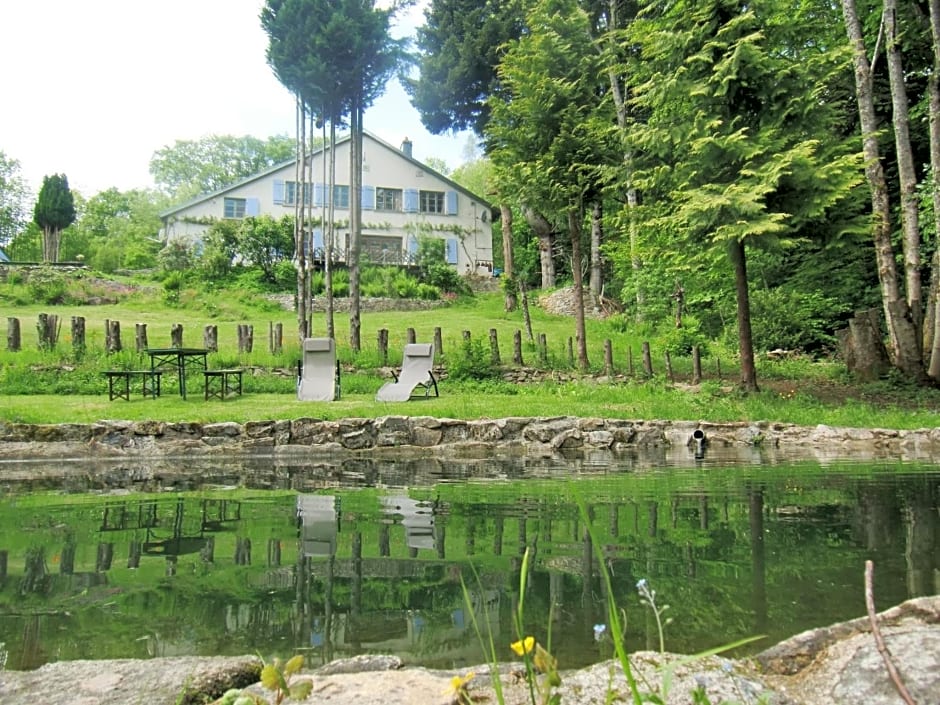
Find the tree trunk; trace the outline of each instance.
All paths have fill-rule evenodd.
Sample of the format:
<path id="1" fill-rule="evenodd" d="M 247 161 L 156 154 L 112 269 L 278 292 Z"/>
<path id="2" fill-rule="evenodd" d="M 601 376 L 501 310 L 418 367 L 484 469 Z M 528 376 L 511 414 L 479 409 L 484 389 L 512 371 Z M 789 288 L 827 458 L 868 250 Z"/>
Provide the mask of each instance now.
<path id="1" fill-rule="evenodd" d="M 583 373 L 589 369 L 589 363 L 587 351 L 584 303 L 583 281 L 581 267 L 582 263 L 581 246 L 581 211 L 580 207 L 570 206 L 568 214 L 568 221 L 572 252 L 572 271 L 573 277 L 577 351 L 578 366 Z"/>
<path id="2" fill-rule="evenodd" d="M 916 336 L 921 339 L 923 321 L 919 219 L 918 208 L 917 183 L 909 131 L 909 107 L 901 56 L 900 40 L 897 34 L 896 17 L 896 0 L 885 0 L 884 7 L 887 59 L 893 110 L 893 124 L 899 174 L 905 277 L 907 300 Z"/>
<path id="3" fill-rule="evenodd" d="M 603 289 L 603 276 L 601 247 L 603 231 L 602 222 L 603 215 L 602 204 L 599 200 L 594 202 L 592 210 L 592 218 L 590 264 L 590 289 L 595 298 L 595 302 L 599 300 Z"/>
<path id="4" fill-rule="evenodd" d="M 506 312 L 513 312 L 519 305 L 513 280 L 515 275 L 514 268 L 512 233 L 512 212 L 510 206 L 501 203 L 500 209 L 503 255 L 504 264 L 503 268 L 504 294 L 504 308 Z"/>
<path id="5" fill-rule="evenodd" d="M 294 240 L 297 263 L 297 274 L 296 278 L 297 290 L 296 298 L 298 329 L 298 337 L 301 342 L 307 336 L 308 274 L 305 246 L 305 230 L 303 222 L 304 214 L 302 203 L 302 196 L 304 188 L 305 136 L 305 112 L 301 99 L 297 95 L 296 104 L 296 150 L 295 185 L 296 183 L 294 210 Z M 301 196 L 296 196 L 298 189 Z"/>
<path id="6" fill-rule="evenodd" d="M 940 189 L 937 184 L 940 179 L 940 0 L 929 0 L 929 10 L 933 53 L 934 59 L 933 70 L 928 78 L 929 106 L 929 121 L 931 168 L 934 180 L 932 195 L 935 235 L 936 240 L 940 243 Z M 928 376 L 936 381 L 940 381 L 940 248 L 936 244 L 931 270 L 930 302 L 929 336 L 930 346 Z"/>
<path id="7" fill-rule="evenodd" d="M 918 380 L 923 374 L 921 350 L 911 351 L 901 345 L 900 339 L 913 337 L 913 327 L 907 303 L 901 296 L 891 239 L 890 213 L 887 188 L 878 147 L 878 125 L 875 113 L 872 94 L 871 73 L 856 7 L 855 0 L 841 0 L 848 37 L 852 48 L 857 99 L 862 133 L 866 177 L 871 191 L 872 211 L 872 233 L 882 297 L 883 308 L 889 336 L 889 345 L 892 364 L 902 372 Z M 904 307 L 897 307 L 896 302 L 902 302 Z M 906 335 L 905 329 L 910 329 L 911 335 Z"/>
<path id="8" fill-rule="evenodd" d="M 537 237 L 539 244 L 539 249 L 541 269 L 541 289 L 555 288 L 555 268 L 552 254 L 553 246 L 553 230 L 551 225 L 543 215 L 526 206 L 523 209 L 523 215 Z"/>
<path id="9" fill-rule="evenodd" d="M 332 272 L 332 263 L 335 231 L 334 224 L 334 201 L 333 192 L 335 187 L 336 173 L 336 129 L 335 122 L 330 121 L 329 178 L 328 184 L 324 191 L 324 198 L 327 205 L 328 221 L 324 228 L 325 246 L 324 269 L 324 275 L 326 295 L 326 333 L 328 338 L 334 338 L 334 306 Z"/>
<path id="10" fill-rule="evenodd" d="M 749 294 L 746 264 L 746 251 L 743 242 L 735 241 L 730 244 L 730 255 L 734 269 L 737 306 L 737 321 L 741 374 L 741 388 L 747 392 L 755 392 L 759 391 L 757 380 L 749 306 Z"/>
<path id="11" fill-rule="evenodd" d="M 360 283 L 360 267 L 359 262 L 361 231 L 361 222 L 362 146 L 363 132 L 361 102 L 358 96 L 350 113 L 351 117 L 350 172 L 351 176 L 350 189 L 350 223 L 347 265 L 349 273 L 349 288 L 350 306 L 349 311 L 350 345 L 354 353 L 359 353 L 361 346 Z"/>

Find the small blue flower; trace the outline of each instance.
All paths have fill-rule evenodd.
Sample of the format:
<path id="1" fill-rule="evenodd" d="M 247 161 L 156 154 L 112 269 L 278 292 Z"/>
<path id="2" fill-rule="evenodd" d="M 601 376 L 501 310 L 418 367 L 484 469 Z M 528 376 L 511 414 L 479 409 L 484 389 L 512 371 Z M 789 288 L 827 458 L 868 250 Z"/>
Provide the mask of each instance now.
<path id="1" fill-rule="evenodd" d="M 605 624 L 595 624 L 593 628 L 595 641 L 600 641 L 605 633 L 607 628 Z"/>
<path id="2" fill-rule="evenodd" d="M 637 590 L 641 592 L 647 591 L 648 587 L 647 580 L 644 578 L 638 581 L 636 585 Z"/>

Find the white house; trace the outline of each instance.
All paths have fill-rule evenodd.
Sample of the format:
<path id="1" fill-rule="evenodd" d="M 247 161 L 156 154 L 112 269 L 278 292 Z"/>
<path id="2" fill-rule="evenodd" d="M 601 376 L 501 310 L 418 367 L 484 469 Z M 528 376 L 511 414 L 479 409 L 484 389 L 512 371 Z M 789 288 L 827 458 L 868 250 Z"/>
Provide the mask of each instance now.
<path id="1" fill-rule="evenodd" d="M 363 148 L 361 256 L 363 260 L 378 263 L 399 264 L 413 262 L 419 236 L 434 237 L 444 241 L 446 261 L 461 273 L 493 274 L 492 207 L 486 201 L 412 157 L 412 143 L 406 139 L 399 150 L 371 134 L 364 133 Z M 297 194 L 296 160 L 290 160 L 214 193 L 208 194 L 161 213 L 166 239 L 182 237 L 197 241 L 215 220 L 267 215 L 277 218 L 294 214 Z M 336 141 L 336 174 L 332 196 L 334 207 L 334 254 L 339 261 L 345 261 L 349 237 L 349 159 L 350 139 L 348 135 Z M 314 182 L 307 185 L 305 204 L 312 200 L 314 222 L 326 222 L 328 178 L 323 165 L 329 161 L 329 148 L 325 147 L 312 154 Z M 324 230 L 315 226 L 312 236 L 314 262 L 323 258 Z"/>

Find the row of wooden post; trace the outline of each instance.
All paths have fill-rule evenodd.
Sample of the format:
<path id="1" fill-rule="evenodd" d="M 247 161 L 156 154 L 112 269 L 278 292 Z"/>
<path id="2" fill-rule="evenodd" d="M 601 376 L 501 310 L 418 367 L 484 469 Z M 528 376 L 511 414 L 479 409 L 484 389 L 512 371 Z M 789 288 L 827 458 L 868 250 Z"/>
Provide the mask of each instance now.
<path id="1" fill-rule="evenodd" d="M 37 325 L 40 349 L 52 349 L 58 340 L 60 325 L 58 316 L 40 313 Z M 105 351 L 113 354 L 122 350 L 120 321 L 105 320 Z M 254 326 L 247 324 L 237 324 L 238 353 L 252 353 L 254 340 Z M 85 318 L 74 315 L 71 320 L 72 346 L 78 352 L 85 351 Z M 271 322 L 268 333 L 268 350 L 277 355 L 283 350 L 283 324 Z M 21 350 L 20 320 L 8 317 L 7 342 L 8 351 Z M 377 338 L 378 353 L 383 365 L 389 365 L 389 331 L 383 328 L 378 331 Z M 212 352 L 218 352 L 218 326 L 206 325 L 203 330 L 203 347 Z M 513 332 L 512 363 L 517 366 L 524 366 L 522 331 L 517 329 Z M 497 332 L 494 327 L 489 330 L 490 361 L 498 367 L 502 364 Z M 135 348 L 139 353 L 148 348 L 147 324 L 137 323 L 135 327 Z M 612 342 L 608 338 L 604 343 L 604 370 L 607 377 L 615 374 Z M 648 378 L 654 375 L 650 344 L 645 341 L 642 345 L 642 371 Z M 535 341 L 539 363 L 547 365 L 549 354 L 546 334 L 539 333 Z M 702 378 L 700 349 L 695 345 L 692 349 L 693 383 L 698 383 Z M 170 331 L 171 347 L 183 347 L 183 325 L 173 324 Z M 442 329 L 435 326 L 432 337 L 437 356 L 444 356 Z M 575 366 L 574 341 L 570 336 L 567 341 L 567 357 L 569 366 Z M 632 348 L 627 349 L 627 372 L 630 377 L 636 374 Z M 666 373 L 670 380 L 675 381 L 670 354 L 668 350 L 664 355 Z M 415 328 L 408 327 L 406 331 L 406 344 L 416 343 Z M 463 330 L 462 339 L 468 345 L 471 340 L 471 331 Z M 722 375 L 718 361 L 718 377 Z"/>

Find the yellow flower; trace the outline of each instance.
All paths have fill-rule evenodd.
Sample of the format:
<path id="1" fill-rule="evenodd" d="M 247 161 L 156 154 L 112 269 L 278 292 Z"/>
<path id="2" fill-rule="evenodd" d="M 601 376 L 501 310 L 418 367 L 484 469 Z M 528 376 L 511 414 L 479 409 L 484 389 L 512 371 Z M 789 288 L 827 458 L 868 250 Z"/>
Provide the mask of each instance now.
<path id="1" fill-rule="evenodd" d="M 451 681 L 451 690 L 449 691 L 454 697 L 455 702 L 460 703 L 466 703 L 471 701 L 467 690 L 467 686 L 471 680 L 476 676 L 475 672 L 469 672 L 464 676 L 454 675 Z"/>
<path id="2" fill-rule="evenodd" d="M 535 645 L 535 639 L 531 636 L 527 636 L 522 640 L 512 643 L 510 646 L 516 655 L 522 656 L 531 652 Z"/>

